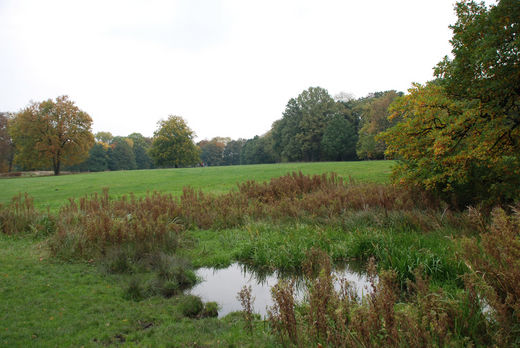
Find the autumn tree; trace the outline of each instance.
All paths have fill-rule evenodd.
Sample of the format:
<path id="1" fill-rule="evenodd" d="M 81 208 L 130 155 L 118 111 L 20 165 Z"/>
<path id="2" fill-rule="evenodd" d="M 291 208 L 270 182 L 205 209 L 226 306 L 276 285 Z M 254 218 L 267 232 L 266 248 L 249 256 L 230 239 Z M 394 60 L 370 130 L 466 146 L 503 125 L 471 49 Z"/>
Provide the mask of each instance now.
<path id="1" fill-rule="evenodd" d="M 106 132 L 100 131 L 102 132 L 97 132 L 95 135 L 95 140 L 106 144 L 110 144 L 112 141 L 112 140 L 114 137 L 111 132 Z"/>
<path id="2" fill-rule="evenodd" d="M 390 91 L 373 93 L 359 101 L 356 107 L 359 111 L 361 126 L 359 130 L 359 135 L 356 147 L 357 155 L 360 159 L 383 159 L 386 146 L 384 141 L 380 139 L 376 140 L 376 136 L 380 133 L 386 130 L 399 121 L 397 117 L 391 120 L 389 118 L 389 113 L 388 109 L 390 104 L 399 96 L 403 93 L 392 90 Z"/>
<path id="3" fill-rule="evenodd" d="M 230 138 L 216 137 L 210 140 L 203 140 L 197 144 L 201 150 L 200 155 L 201 160 L 205 165 L 212 166 L 218 166 L 224 164 L 223 154 L 226 146 L 231 140 Z"/>
<path id="4" fill-rule="evenodd" d="M 16 114 L 11 122 L 9 132 L 16 147 L 15 162 L 25 167 L 33 168 L 42 167 L 52 167 L 55 175 L 59 175 L 63 165 L 71 165 L 82 162 L 87 158 L 89 150 L 94 143 L 94 137 L 91 131 L 92 119 L 87 113 L 81 110 L 66 96 L 60 96 L 54 101 L 50 99 L 39 103 L 34 102 Z"/>
<path id="5" fill-rule="evenodd" d="M 152 144 L 149 153 L 156 165 L 162 167 L 178 167 L 194 165 L 200 162 L 199 151 L 198 147 L 194 144 L 193 139 L 195 136 L 194 132 L 188 127 L 183 117 L 171 115 L 167 120 L 162 120 L 158 122 L 158 128 L 154 133 Z"/>
<path id="6" fill-rule="evenodd" d="M 514 200 L 520 197 L 520 8 L 518 1 L 502 0 L 488 8 L 485 4 L 471 1 L 461 1 L 456 6 L 458 21 L 453 27 L 452 49 L 453 59 L 446 58 L 437 66 L 436 73 L 438 79 L 423 86 L 415 85 L 405 97 L 399 99 L 393 107 L 393 117 L 402 117 L 403 121 L 380 137 L 389 144 L 387 154 L 401 160 L 395 171 L 397 179 L 405 183 L 418 186 L 437 193 L 460 207 L 478 202 L 492 204 Z"/>

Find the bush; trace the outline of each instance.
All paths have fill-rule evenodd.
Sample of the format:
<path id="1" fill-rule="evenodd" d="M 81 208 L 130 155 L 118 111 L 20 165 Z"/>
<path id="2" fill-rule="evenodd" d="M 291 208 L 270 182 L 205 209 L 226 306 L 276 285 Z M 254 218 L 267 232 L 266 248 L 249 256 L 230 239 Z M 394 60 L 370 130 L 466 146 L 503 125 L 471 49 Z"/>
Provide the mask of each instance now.
<path id="1" fill-rule="evenodd" d="M 201 315 L 203 317 L 218 317 L 218 313 L 219 307 L 218 303 L 214 302 L 208 302 L 204 304 L 204 308 Z"/>
<path id="2" fill-rule="evenodd" d="M 195 318 L 199 316 L 204 309 L 204 305 L 200 297 L 193 295 L 187 295 L 180 299 L 179 308 L 183 315 L 190 318 Z"/>

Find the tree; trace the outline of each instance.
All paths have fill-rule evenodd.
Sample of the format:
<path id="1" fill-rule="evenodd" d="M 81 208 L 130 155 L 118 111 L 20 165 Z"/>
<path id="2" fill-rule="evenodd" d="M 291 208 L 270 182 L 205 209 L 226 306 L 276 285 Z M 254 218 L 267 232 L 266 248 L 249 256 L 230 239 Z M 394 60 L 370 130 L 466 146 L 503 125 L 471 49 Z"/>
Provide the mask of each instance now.
<path id="1" fill-rule="evenodd" d="M 520 197 L 520 63 L 520 8 L 518 1 L 502 0 L 490 7 L 470 1 L 459 2 L 456 6 L 458 21 L 452 28 L 453 59 L 446 58 L 437 66 L 436 73 L 438 80 L 424 85 L 415 85 L 407 96 L 400 98 L 393 108 L 393 117 L 402 117 L 403 121 L 380 137 L 390 145 L 386 153 L 402 161 L 395 171 L 395 176 L 402 182 L 418 186 L 439 194 L 461 207 L 479 202 L 491 204 L 509 202 Z"/>
<path id="2" fill-rule="evenodd" d="M 227 143 L 223 153 L 223 159 L 224 165 L 240 165 L 240 160 L 242 149 L 246 140 L 244 139 L 239 139 L 237 140 L 232 140 Z"/>
<path id="3" fill-rule="evenodd" d="M 123 137 L 114 137 L 110 146 L 108 150 L 108 169 L 113 170 L 131 170 L 136 169 L 136 163 L 134 153 L 131 144 L 133 145 L 133 143 L 130 139 Z"/>
<path id="4" fill-rule="evenodd" d="M 255 136 L 254 138 L 247 140 L 244 144 L 242 148 L 241 155 L 241 164 L 253 164 L 272 163 L 276 162 L 276 158 L 272 147 L 273 143 L 271 134 L 267 133 L 266 135 L 262 136 Z"/>
<path id="5" fill-rule="evenodd" d="M 113 136 L 110 132 L 97 132 L 95 135 L 95 139 L 99 142 L 106 143 L 104 144 L 109 144 L 112 142 Z"/>
<path id="6" fill-rule="evenodd" d="M 325 159 L 335 161 L 348 160 L 352 160 L 356 159 L 356 144 L 358 139 L 356 127 L 351 121 L 342 114 L 339 113 L 332 116 L 325 128 L 322 139 L 322 146 Z"/>
<path id="7" fill-rule="evenodd" d="M 223 154 L 227 143 L 231 141 L 231 138 L 215 137 L 209 141 L 205 140 L 198 143 L 199 148 L 201 149 L 200 157 L 202 161 L 205 165 L 212 166 L 216 166 L 223 165 Z"/>
<path id="8" fill-rule="evenodd" d="M 14 145 L 11 136 L 9 135 L 9 131 L 8 127 L 10 119 L 12 118 L 12 114 L 0 112 L 0 172 L 11 172 L 12 168 L 14 156 Z"/>
<path id="9" fill-rule="evenodd" d="M 323 160 L 324 156 L 322 148 L 322 139 L 325 128 L 330 118 L 339 111 L 342 102 L 335 102 L 333 98 L 328 94 L 328 91 L 320 87 L 311 87 L 304 91 L 295 99 L 290 99 L 283 114 L 282 119 L 274 123 L 272 128 L 273 146 L 274 149 L 283 161 L 316 161 Z"/>
<path id="10" fill-rule="evenodd" d="M 300 124 L 302 118 L 302 114 L 296 99 L 291 98 L 287 104 L 281 120 L 275 121 L 272 128 L 274 143 L 274 151 L 280 156 L 281 160 L 285 162 L 298 161 L 302 160 L 302 155 L 301 150 L 302 146 L 301 139 L 298 135 L 302 132 Z"/>
<path id="11" fill-rule="evenodd" d="M 388 109 L 393 100 L 402 94 L 402 92 L 390 91 L 373 93 L 363 100 L 357 107 L 360 109 L 361 127 L 359 131 L 359 137 L 357 145 L 357 156 L 361 159 L 383 159 L 386 146 L 385 141 L 375 139 L 376 136 L 398 122 L 398 117 L 390 121 Z"/>
<path id="12" fill-rule="evenodd" d="M 94 138 L 91 130 L 92 120 L 88 114 L 81 110 L 66 96 L 60 96 L 54 101 L 50 99 L 39 103 L 31 103 L 28 107 L 17 113 L 10 124 L 10 134 L 16 147 L 15 162 L 27 167 L 52 167 L 55 175 L 59 175 L 62 165 L 71 165 L 83 162 L 88 155 L 88 151 L 94 143 Z"/>
<path id="13" fill-rule="evenodd" d="M 132 148 L 134 153 L 135 161 L 137 169 L 149 169 L 153 167 L 153 163 L 148 153 L 151 146 L 152 141 L 150 138 L 146 137 L 139 133 L 131 133 L 127 138 L 133 140 L 133 146 Z"/>
<path id="14" fill-rule="evenodd" d="M 188 166 L 196 164 L 200 162 L 199 151 L 198 147 L 194 144 L 193 139 L 195 135 L 193 131 L 188 127 L 183 117 L 170 115 L 167 120 L 162 120 L 157 123 L 159 127 L 154 133 L 152 145 L 149 152 L 151 157 L 157 166 L 164 167 L 171 167 Z"/>
<path id="15" fill-rule="evenodd" d="M 89 150 L 89 156 L 85 164 L 85 169 L 88 171 L 97 172 L 104 171 L 108 169 L 108 159 L 109 161 L 107 150 L 104 143 L 98 142 Z"/>

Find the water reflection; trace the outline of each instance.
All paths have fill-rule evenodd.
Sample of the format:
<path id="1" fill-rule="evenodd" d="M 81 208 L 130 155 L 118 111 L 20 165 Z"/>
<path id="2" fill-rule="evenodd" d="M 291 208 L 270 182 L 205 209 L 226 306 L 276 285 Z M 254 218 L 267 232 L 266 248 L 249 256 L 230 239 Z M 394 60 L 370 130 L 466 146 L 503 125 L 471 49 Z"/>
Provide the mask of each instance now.
<path id="1" fill-rule="evenodd" d="M 287 278 L 291 276 L 277 272 L 259 272 L 238 263 L 235 263 L 225 269 L 203 268 L 197 269 L 197 275 L 204 280 L 190 290 L 190 293 L 201 297 L 205 302 L 210 301 L 217 302 L 220 306 L 219 317 L 224 316 L 233 311 L 238 311 L 242 309 L 239 301 L 237 295 L 244 285 L 252 287 L 252 295 L 255 299 L 254 304 L 254 312 L 266 316 L 266 309 L 273 305 L 270 290 L 277 282 L 281 278 Z M 370 287 L 367 276 L 358 270 L 354 271 L 353 267 L 347 264 L 336 267 L 333 272 L 338 279 L 345 278 L 352 286 L 360 298 L 369 291 Z M 298 300 L 302 300 L 304 295 L 303 284 L 301 278 L 296 287 L 296 296 Z M 339 289 L 339 283 L 335 285 Z"/>

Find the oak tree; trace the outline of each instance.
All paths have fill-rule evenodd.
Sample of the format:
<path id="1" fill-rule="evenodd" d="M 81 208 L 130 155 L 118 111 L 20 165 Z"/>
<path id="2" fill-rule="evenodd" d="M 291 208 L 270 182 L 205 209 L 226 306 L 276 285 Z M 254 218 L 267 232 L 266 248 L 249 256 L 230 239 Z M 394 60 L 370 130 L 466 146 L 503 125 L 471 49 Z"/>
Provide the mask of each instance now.
<path id="1" fill-rule="evenodd" d="M 52 167 L 55 175 L 59 175 L 63 165 L 72 165 L 83 162 L 87 157 L 89 150 L 94 145 L 94 137 L 91 131 L 92 119 L 87 113 L 81 110 L 66 96 L 59 96 L 55 101 L 51 99 L 41 102 L 34 102 L 16 114 L 10 123 L 9 132 L 16 147 L 15 162 L 26 168 Z"/>
<path id="2" fill-rule="evenodd" d="M 520 197 L 520 8 L 518 1 L 502 0 L 488 8 L 485 4 L 471 1 L 461 1 L 456 6 L 458 21 L 453 27 L 453 59 L 446 58 L 437 66 L 436 73 L 438 79 L 423 86 L 415 85 L 406 96 L 393 105 L 393 117 L 402 117 L 404 121 L 381 136 L 389 145 L 387 154 L 401 160 L 394 174 L 401 182 L 418 186 L 439 194 L 460 207 L 481 202 L 488 205 L 510 202 Z"/>

